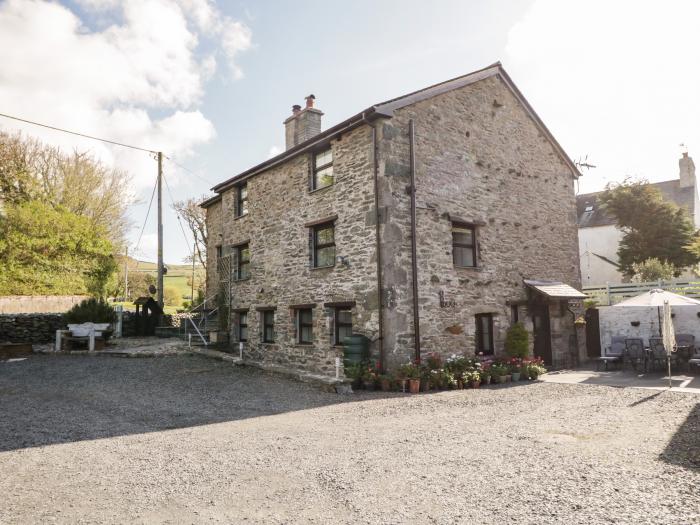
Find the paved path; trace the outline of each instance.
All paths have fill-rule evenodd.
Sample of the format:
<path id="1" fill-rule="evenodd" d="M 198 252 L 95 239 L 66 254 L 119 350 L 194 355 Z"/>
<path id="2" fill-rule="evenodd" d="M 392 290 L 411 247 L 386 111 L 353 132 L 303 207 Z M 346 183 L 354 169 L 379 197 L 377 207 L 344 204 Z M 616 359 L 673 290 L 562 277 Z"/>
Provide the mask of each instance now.
<path id="1" fill-rule="evenodd" d="M 668 375 L 657 373 L 638 373 L 626 370 L 602 371 L 587 369 L 576 369 L 551 372 L 541 377 L 543 381 L 552 383 L 600 385 L 618 387 L 628 387 L 658 390 L 669 390 L 668 383 Z M 672 391 L 696 394 L 700 394 L 700 374 L 689 375 L 683 374 L 671 375 Z"/>

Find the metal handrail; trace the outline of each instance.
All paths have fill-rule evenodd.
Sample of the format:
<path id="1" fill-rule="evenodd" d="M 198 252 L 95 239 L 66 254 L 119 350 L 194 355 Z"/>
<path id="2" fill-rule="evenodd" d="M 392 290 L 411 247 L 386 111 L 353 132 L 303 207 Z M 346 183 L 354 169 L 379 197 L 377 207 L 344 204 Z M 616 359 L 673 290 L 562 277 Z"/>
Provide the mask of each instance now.
<path id="1" fill-rule="evenodd" d="M 201 333 L 197 326 L 191 318 L 187 318 L 191 323 L 193 327 L 202 341 L 204 345 L 204 346 L 208 346 L 208 343 L 204 337 Z"/>

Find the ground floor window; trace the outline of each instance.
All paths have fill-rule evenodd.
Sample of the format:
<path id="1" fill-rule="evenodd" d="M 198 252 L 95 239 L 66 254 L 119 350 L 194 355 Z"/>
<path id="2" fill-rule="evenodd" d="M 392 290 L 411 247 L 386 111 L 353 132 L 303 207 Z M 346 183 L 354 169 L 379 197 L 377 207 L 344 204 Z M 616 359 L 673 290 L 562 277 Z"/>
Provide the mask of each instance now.
<path id="1" fill-rule="evenodd" d="M 272 343 L 275 341 L 274 318 L 274 310 L 266 310 L 261 312 L 262 322 L 262 342 L 267 343 Z"/>
<path id="2" fill-rule="evenodd" d="M 238 312 L 238 342 L 247 342 L 248 338 L 248 321 L 247 323 L 248 312 Z"/>
<path id="3" fill-rule="evenodd" d="M 489 313 L 484 314 L 478 314 L 475 316 L 476 326 L 476 353 L 482 353 L 485 355 L 494 355 L 493 328 L 493 315 Z"/>
<path id="4" fill-rule="evenodd" d="M 337 307 L 335 310 L 335 317 L 334 315 L 335 323 L 334 331 L 335 337 L 334 345 L 342 345 L 344 339 L 352 334 L 352 311 L 350 307 Z"/>
<path id="5" fill-rule="evenodd" d="M 301 308 L 296 310 L 297 318 L 297 342 L 300 344 L 313 344 L 313 326 L 312 322 L 313 316 L 311 308 Z"/>

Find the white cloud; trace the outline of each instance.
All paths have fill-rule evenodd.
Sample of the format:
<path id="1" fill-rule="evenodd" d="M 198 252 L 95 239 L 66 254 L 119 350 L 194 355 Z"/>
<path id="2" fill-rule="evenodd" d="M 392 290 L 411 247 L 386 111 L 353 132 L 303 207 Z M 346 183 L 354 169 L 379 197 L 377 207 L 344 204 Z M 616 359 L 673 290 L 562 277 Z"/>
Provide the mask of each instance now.
<path id="1" fill-rule="evenodd" d="M 661 6 L 657 2 L 588 0 L 584 2 L 563 2 L 555 0 L 536 0 L 523 18 L 510 31 L 506 53 L 505 65 L 540 115 L 572 157 L 590 154 L 589 160 L 599 167 L 584 173 L 581 183 L 582 191 L 598 190 L 609 180 L 620 180 L 627 175 L 640 176 L 653 180 L 668 180 L 678 176 L 679 143 L 689 144 L 690 154 L 700 158 L 700 71 L 700 36 L 695 27 L 700 15 L 700 3 L 690 1 L 668 3 Z"/>
<path id="2" fill-rule="evenodd" d="M 0 112 L 119 141 L 186 157 L 197 145 L 211 140 L 215 134 L 214 126 L 198 109 L 206 82 L 216 71 L 216 54 L 223 54 L 228 64 L 228 74 L 238 78 L 241 73 L 235 59 L 251 45 L 251 32 L 246 26 L 221 13 L 212 2 L 191 0 L 81 0 L 81 5 L 100 20 L 100 29 L 95 29 L 68 8 L 53 2 L 37 0 L 9 0 L 0 4 L 0 47 L 3 51 L 0 72 Z M 0 125 L 4 129 L 19 129 L 70 150 L 74 148 L 93 151 L 95 155 L 133 173 L 136 187 L 151 186 L 155 165 L 148 155 L 2 119 Z"/>

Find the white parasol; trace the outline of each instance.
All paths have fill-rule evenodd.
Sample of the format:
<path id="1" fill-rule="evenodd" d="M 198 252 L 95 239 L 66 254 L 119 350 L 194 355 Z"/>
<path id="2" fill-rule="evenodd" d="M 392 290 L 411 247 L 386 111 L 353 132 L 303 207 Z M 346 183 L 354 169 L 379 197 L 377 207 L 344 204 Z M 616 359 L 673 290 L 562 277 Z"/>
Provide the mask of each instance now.
<path id="1" fill-rule="evenodd" d="M 662 335 L 664 347 L 666 352 L 667 360 L 669 383 L 669 388 L 672 388 L 671 373 L 671 353 L 676 351 L 676 345 L 675 334 L 672 317 L 671 307 L 668 301 L 664 301 L 663 306 Z"/>

